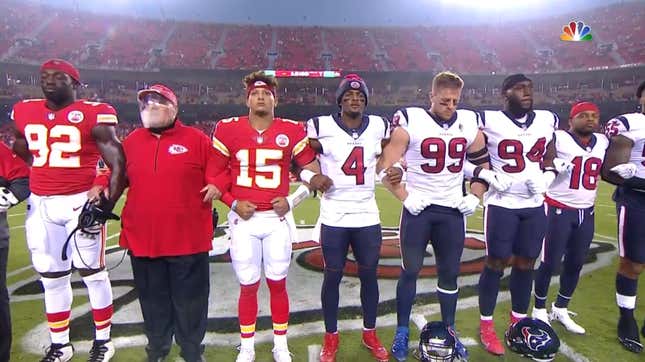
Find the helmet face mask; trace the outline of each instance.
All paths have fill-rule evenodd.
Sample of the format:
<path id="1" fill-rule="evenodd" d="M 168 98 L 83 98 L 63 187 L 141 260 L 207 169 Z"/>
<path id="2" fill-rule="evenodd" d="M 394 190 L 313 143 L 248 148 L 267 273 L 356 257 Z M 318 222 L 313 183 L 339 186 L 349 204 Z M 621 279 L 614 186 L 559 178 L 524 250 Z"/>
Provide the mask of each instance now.
<path id="1" fill-rule="evenodd" d="M 547 324 L 540 320 L 531 318 L 525 318 L 510 326 L 505 335 L 506 344 L 512 351 L 527 357 L 531 358 L 535 361 L 545 362 L 552 361 L 555 357 L 560 345 L 560 341 L 554 330 Z"/>
<path id="2" fill-rule="evenodd" d="M 422 362 L 451 361 L 455 360 L 455 338 L 445 326 L 442 322 L 433 321 L 425 325 L 420 334 L 419 349 L 419 357 Z"/>

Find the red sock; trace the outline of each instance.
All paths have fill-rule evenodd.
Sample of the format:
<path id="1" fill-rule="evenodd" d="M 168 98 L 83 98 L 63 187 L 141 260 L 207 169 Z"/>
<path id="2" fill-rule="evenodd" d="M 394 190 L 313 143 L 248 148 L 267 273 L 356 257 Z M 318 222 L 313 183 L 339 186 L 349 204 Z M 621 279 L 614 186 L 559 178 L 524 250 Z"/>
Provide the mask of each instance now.
<path id="1" fill-rule="evenodd" d="M 46 315 L 49 327 L 51 333 L 61 333 L 66 332 L 69 328 L 69 324 L 71 311 L 66 311 L 54 313 L 46 313 Z"/>
<path id="2" fill-rule="evenodd" d="M 273 321 L 274 334 L 279 335 L 285 335 L 287 331 L 289 315 L 289 301 L 286 286 L 286 278 L 277 281 L 268 279 L 266 279 L 270 293 L 272 321 Z"/>
<path id="3" fill-rule="evenodd" d="M 258 310 L 257 294 L 259 287 L 259 281 L 250 285 L 240 285 L 240 294 L 238 304 L 238 315 L 240 326 L 241 338 L 249 338 L 254 336 L 255 330 L 255 326 Z"/>
<path id="4" fill-rule="evenodd" d="M 92 310 L 96 331 L 96 340 L 106 340 L 110 338 L 110 334 L 111 320 L 113 313 L 113 304 L 106 307 L 99 309 L 94 309 Z"/>

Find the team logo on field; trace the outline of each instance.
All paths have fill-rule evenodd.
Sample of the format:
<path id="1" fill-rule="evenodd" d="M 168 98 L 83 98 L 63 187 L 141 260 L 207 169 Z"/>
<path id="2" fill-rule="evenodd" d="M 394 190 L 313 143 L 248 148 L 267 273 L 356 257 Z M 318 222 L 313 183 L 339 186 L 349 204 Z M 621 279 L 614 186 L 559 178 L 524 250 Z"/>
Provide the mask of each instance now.
<path id="1" fill-rule="evenodd" d="M 74 123 L 79 123 L 83 121 L 84 119 L 84 114 L 80 111 L 72 111 L 68 113 L 68 121 Z"/>
<path id="2" fill-rule="evenodd" d="M 290 326 L 294 326 L 293 336 L 299 333 L 310 333 L 299 327 L 307 323 L 323 324 L 320 300 L 324 266 L 320 244 L 312 241 L 312 226 L 298 227 L 287 285 L 290 296 Z M 228 345 L 230 340 L 237 340 L 239 333 L 239 327 L 237 319 L 237 306 L 239 294 L 239 283 L 230 264 L 228 230 L 219 227 L 213 245 L 219 254 L 210 257 L 212 302 L 209 306 L 207 344 Z M 106 266 L 114 269 L 109 272 L 114 294 L 114 316 L 112 322 L 112 334 L 114 338 L 127 337 L 131 346 L 145 344 L 145 339 L 142 335 L 143 322 L 128 260 L 115 267 L 123 257 L 128 258 L 120 248 L 112 247 L 107 251 Z M 396 314 L 396 286 L 401 267 L 399 234 L 397 228 L 384 228 L 378 270 L 380 290 L 379 316 Z M 471 306 L 476 307 L 477 286 L 480 273 L 484 266 L 485 250 L 482 233 L 468 231 L 465 241 L 465 246 L 460 266 L 460 298 L 467 298 L 462 302 L 475 301 Z M 350 250 L 344 272 L 345 276 L 340 286 L 341 303 L 339 307 L 339 320 L 350 321 L 361 317 L 360 302 L 358 267 L 355 257 Z M 438 310 L 436 290 L 437 270 L 433 249 L 429 245 L 424 254 L 424 263 L 417 286 L 416 306 L 422 310 Z M 70 325 L 71 336 L 74 342 L 85 341 L 88 347 L 94 338 L 94 325 L 90 306 L 87 304 L 73 309 Z M 594 241 L 590 248 L 583 273 L 608 265 L 613 258 L 614 244 Z M 39 300 L 43 298 L 42 287 L 35 274 L 32 278 L 10 285 L 9 290 L 13 300 Z M 49 341 L 47 323 L 41 323 L 22 337 L 23 348 L 33 353 L 42 353 L 42 341 Z M 261 305 L 256 328 L 260 333 L 272 330 L 270 310 Z M 75 275 L 72 284 L 76 297 L 87 295 L 85 285 Z M 534 347 L 548 342 L 540 335 L 531 335 L 526 338 Z M 508 275 L 502 279 L 501 288 L 508 289 Z M 260 302 L 268 304 L 268 299 Z M 266 288 L 263 282 L 261 288 Z"/>
<path id="3" fill-rule="evenodd" d="M 168 149 L 169 154 L 175 155 L 182 154 L 188 152 L 188 150 L 185 146 L 176 144 L 172 144 Z"/>
<path id="4" fill-rule="evenodd" d="M 276 140 L 275 141 L 277 145 L 284 148 L 288 146 L 289 144 L 289 138 L 284 134 L 280 134 L 276 136 Z"/>

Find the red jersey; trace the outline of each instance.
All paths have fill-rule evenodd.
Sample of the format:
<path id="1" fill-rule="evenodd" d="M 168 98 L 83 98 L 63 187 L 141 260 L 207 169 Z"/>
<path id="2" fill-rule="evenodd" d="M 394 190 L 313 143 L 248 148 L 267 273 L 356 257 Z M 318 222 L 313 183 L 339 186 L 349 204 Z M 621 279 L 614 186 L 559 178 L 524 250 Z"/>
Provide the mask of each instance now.
<path id="1" fill-rule="evenodd" d="M 301 167 L 315 160 L 315 151 L 309 146 L 304 124 L 287 119 L 275 118 L 271 126 L 263 131 L 259 131 L 250 126 L 248 116 L 223 119 L 217 123 L 213 136 L 213 145 L 219 156 L 229 162 L 231 176 L 231 187 L 230 192 L 233 199 L 253 202 L 257 207 L 258 211 L 272 210 L 271 200 L 277 197 L 286 197 L 289 192 L 289 171 L 292 159 Z"/>
<path id="2" fill-rule="evenodd" d="M 86 191 L 92 187 L 97 171 L 97 165 L 100 155 L 97 145 L 91 133 L 93 127 L 98 124 L 117 124 L 116 112 L 112 106 L 103 103 L 78 100 L 66 107 L 57 111 L 53 111 L 46 107 L 46 101 L 42 99 L 20 101 L 14 105 L 11 118 L 15 121 L 17 130 L 23 134 L 33 155 L 33 160 L 30 179 L 30 187 L 32 192 L 41 196 L 74 194 Z"/>

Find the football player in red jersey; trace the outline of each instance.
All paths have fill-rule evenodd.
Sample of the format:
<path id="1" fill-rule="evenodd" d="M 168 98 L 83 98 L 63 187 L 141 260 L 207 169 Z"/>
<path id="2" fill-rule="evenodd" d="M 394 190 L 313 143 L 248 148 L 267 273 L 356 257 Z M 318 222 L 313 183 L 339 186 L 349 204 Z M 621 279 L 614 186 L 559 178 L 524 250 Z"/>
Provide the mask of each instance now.
<path id="1" fill-rule="evenodd" d="M 69 339 L 69 321 L 72 302 L 72 290 L 70 282 L 72 265 L 77 269 L 87 287 L 96 330 L 94 343 L 90 352 L 90 361 L 109 361 L 116 351 L 110 339 L 111 318 L 113 313 L 111 286 L 105 266 L 106 224 L 76 232 L 79 216 L 87 199 L 94 201 L 103 211 L 111 211 L 125 187 L 124 154 L 115 132 L 117 117 L 114 108 L 108 104 L 76 100 L 76 92 L 80 82 L 79 71 L 71 64 L 59 58 L 44 62 L 40 68 L 41 84 L 45 99 L 28 99 L 15 104 L 12 112 L 15 128 L 14 152 L 31 165 L 30 187 L 32 191 L 28 201 L 25 225 L 27 241 L 35 270 L 40 273 L 44 290 L 46 315 L 50 330 L 51 344 L 42 361 L 69 361 L 74 351 Z M 97 175 L 97 165 L 101 157 L 111 170 L 111 176 Z M 65 242 L 72 233 L 71 242 Z"/>
<path id="2" fill-rule="evenodd" d="M 289 303 L 286 288 L 286 278 L 291 258 L 291 246 L 294 229 L 291 209 L 308 194 L 308 190 L 303 187 L 289 197 L 289 170 L 292 159 L 303 170 L 299 176 L 313 188 L 324 192 L 332 186 L 331 179 L 320 174 L 319 165 L 314 152 L 309 146 L 304 124 L 274 117 L 276 83 L 276 79 L 261 72 L 254 72 L 244 78 L 247 95 L 248 116 L 235 117 L 219 121 L 213 134 L 213 145 L 222 164 L 231 168 L 231 189 L 222 196 L 222 201 L 231 207 L 228 219 L 231 235 L 230 257 L 240 284 L 240 296 L 238 304 L 238 312 L 241 334 L 241 346 L 237 361 L 251 361 L 255 359 L 254 341 L 255 325 L 258 311 L 257 294 L 263 265 L 270 294 L 274 337 L 273 357 L 276 362 L 291 361 L 286 336 L 289 313 Z"/>

